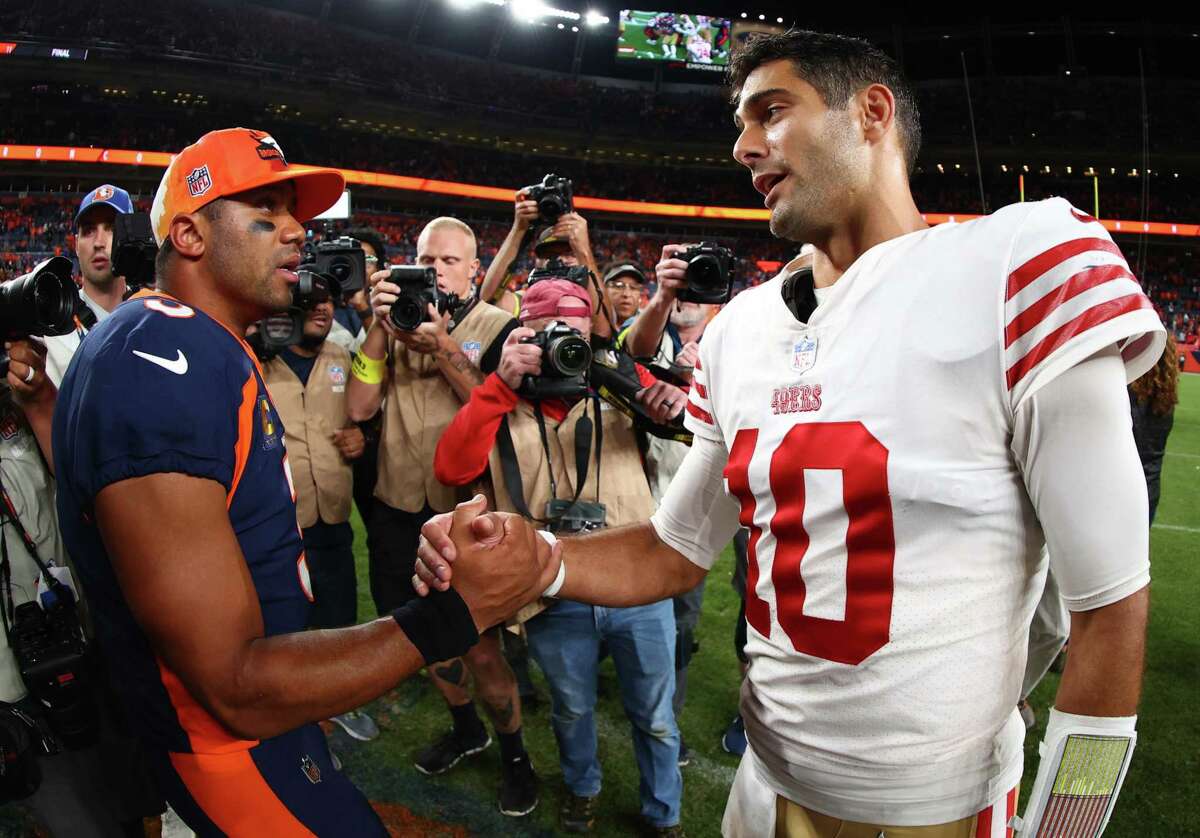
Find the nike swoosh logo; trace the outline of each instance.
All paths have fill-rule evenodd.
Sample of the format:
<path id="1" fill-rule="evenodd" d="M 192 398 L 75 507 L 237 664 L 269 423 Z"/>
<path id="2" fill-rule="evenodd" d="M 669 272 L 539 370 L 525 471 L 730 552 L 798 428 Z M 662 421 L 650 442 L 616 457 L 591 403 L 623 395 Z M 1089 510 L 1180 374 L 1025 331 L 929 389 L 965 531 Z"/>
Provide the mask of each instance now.
<path id="1" fill-rule="evenodd" d="M 188 369 L 188 362 L 182 350 L 177 350 L 178 355 L 176 359 L 172 360 L 136 350 L 132 350 L 133 354 L 163 368 L 168 371 L 178 375 L 184 375 Z"/>

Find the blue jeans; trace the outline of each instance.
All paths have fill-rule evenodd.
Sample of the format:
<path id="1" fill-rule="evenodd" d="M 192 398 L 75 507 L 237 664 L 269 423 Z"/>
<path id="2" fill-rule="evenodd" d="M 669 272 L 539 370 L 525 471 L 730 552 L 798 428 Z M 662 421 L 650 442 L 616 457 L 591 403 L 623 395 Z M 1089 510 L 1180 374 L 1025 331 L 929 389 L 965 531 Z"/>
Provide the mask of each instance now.
<path id="1" fill-rule="evenodd" d="M 600 793 L 602 774 L 597 754 L 597 737 L 594 711 L 597 694 L 598 654 L 601 640 L 605 640 L 615 665 L 625 712 L 632 724 L 633 746 L 640 774 L 641 815 L 655 828 L 679 824 L 682 780 L 677 761 L 680 739 L 673 712 L 675 629 L 671 599 L 649 605 L 626 608 L 597 607 L 562 600 L 526 624 L 530 650 L 548 680 L 552 695 L 552 720 L 560 755 L 560 765 L 567 787 L 577 796 L 594 796 Z"/>

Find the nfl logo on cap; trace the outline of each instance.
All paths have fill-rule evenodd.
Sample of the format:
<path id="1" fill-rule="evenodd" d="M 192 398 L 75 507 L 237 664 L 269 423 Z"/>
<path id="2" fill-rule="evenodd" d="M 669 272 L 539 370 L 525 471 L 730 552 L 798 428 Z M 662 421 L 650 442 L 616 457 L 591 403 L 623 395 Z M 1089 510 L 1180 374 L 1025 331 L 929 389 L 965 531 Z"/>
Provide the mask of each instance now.
<path id="1" fill-rule="evenodd" d="M 192 197 L 198 197 L 202 196 L 212 188 L 213 182 L 207 165 L 203 165 L 192 170 L 186 177 L 189 192 Z"/>
<path id="2" fill-rule="evenodd" d="M 109 185 L 102 185 L 95 190 L 93 197 L 93 201 L 104 201 L 113 197 L 114 193 L 113 187 Z"/>

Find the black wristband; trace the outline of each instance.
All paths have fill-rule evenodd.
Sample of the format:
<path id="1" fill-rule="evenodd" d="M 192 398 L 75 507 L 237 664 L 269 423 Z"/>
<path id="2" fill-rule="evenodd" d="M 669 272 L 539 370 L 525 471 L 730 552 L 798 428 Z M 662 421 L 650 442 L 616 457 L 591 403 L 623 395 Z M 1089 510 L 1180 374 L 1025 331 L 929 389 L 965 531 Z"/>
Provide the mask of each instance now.
<path id="1" fill-rule="evenodd" d="M 472 616 L 464 600 L 456 591 L 450 589 L 444 592 L 433 590 L 425 597 L 418 597 L 392 611 L 391 615 L 423 657 L 427 665 L 461 656 L 479 641 L 479 635 Z"/>

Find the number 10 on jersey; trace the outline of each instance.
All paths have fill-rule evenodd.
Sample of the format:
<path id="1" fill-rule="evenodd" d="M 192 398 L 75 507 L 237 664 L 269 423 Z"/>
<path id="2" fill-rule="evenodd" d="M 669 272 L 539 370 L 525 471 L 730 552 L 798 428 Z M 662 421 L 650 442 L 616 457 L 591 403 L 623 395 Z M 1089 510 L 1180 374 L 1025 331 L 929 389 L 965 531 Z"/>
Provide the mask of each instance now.
<path id="1" fill-rule="evenodd" d="M 755 522 L 756 494 L 771 493 L 777 510 L 768 525 L 776 543 L 771 575 L 776 601 L 775 618 L 797 652 L 855 666 L 888 643 L 894 584 L 895 540 L 887 476 L 888 450 L 859 422 L 797 423 L 770 455 L 768 486 L 750 486 L 749 467 L 760 437 L 757 429 L 741 429 L 734 439 L 725 473 L 731 493 L 741 502 L 740 522 L 750 530 L 746 592 L 746 619 L 761 636 L 771 637 L 771 607 L 757 592 L 760 573 L 758 549 L 764 532 Z M 804 615 L 806 588 L 801 569 L 811 540 L 804 526 L 805 469 L 840 470 L 843 484 L 843 501 L 848 522 L 845 544 L 846 555 L 845 612 L 843 621 Z"/>

